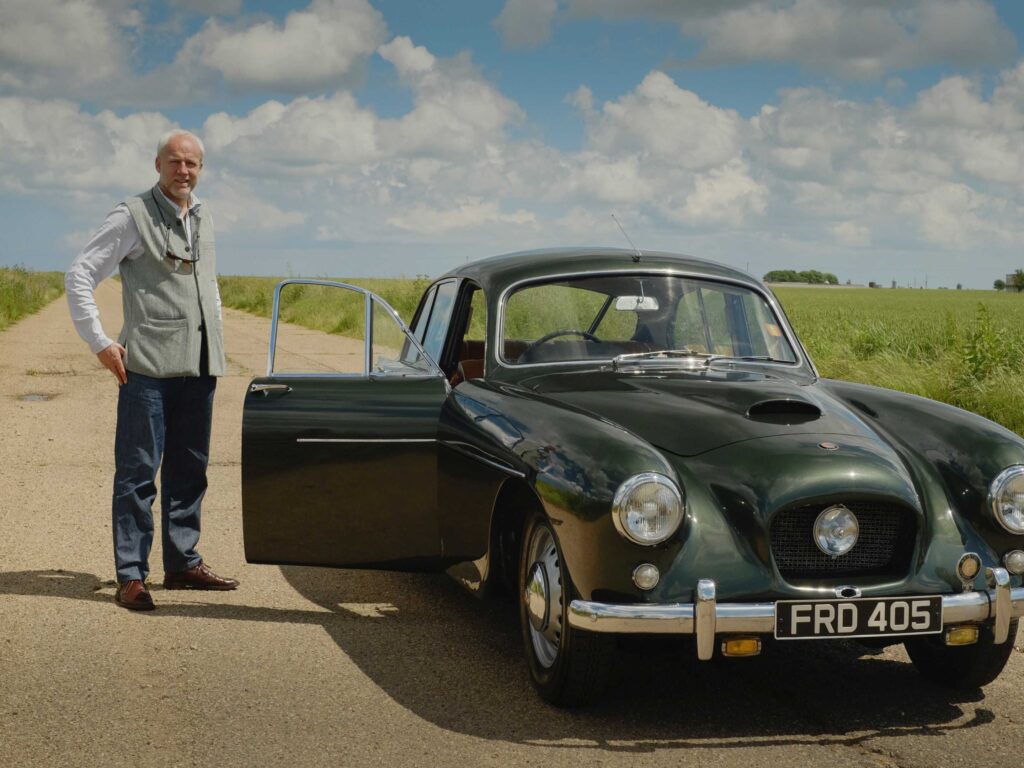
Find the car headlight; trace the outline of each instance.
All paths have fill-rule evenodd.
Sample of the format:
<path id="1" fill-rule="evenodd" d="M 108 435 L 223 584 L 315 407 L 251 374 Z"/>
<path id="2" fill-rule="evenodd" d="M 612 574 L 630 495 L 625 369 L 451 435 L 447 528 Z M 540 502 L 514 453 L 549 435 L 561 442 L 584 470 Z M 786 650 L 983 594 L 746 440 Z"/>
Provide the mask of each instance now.
<path id="1" fill-rule="evenodd" d="M 1013 534 L 1024 535 L 1024 466 L 1016 465 L 1006 469 L 997 476 L 991 484 L 989 497 L 993 515 L 1002 527 Z"/>
<path id="2" fill-rule="evenodd" d="M 662 475 L 654 473 L 642 473 L 628 479 L 620 485 L 613 499 L 612 515 L 617 531 L 629 540 L 642 545 L 655 545 L 664 541 L 675 533 L 682 521 L 685 508 L 682 493 L 673 481 Z"/>

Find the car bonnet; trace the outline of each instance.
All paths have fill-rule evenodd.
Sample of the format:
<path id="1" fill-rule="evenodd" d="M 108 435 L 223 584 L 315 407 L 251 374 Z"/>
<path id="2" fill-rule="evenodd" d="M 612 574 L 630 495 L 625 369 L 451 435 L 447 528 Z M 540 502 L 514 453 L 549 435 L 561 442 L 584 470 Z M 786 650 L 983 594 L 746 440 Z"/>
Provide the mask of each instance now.
<path id="1" fill-rule="evenodd" d="M 608 371 L 564 372 L 535 377 L 521 383 L 537 393 L 613 421 L 659 448 L 681 456 L 693 456 L 737 442 L 771 436 L 805 434 L 857 436 L 877 440 L 878 436 L 850 409 L 807 380 L 797 381 L 753 371 L 717 371 L 712 369 L 698 372 L 638 373 Z"/>

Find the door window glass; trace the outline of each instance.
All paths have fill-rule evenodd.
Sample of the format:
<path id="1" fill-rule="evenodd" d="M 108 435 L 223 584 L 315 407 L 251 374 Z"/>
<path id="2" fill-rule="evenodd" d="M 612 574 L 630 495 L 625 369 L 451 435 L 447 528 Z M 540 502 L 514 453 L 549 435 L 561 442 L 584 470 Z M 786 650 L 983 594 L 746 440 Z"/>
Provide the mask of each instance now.
<path id="1" fill-rule="evenodd" d="M 371 356 L 371 371 L 374 376 L 389 375 L 396 375 L 400 376 L 433 374 L 435 368 L 415 347 L 409 340 L 405 332 L 388 309 L 380 301 L 374 300 L 373 305 Z"/>
<path id="2" fill-rule="evenodd" d="M 273 373 L 289 373 L 364 374 L 365 309 L 364 293 L 338 287 L 301 283 L 290 283 L 281 288 L 275 340 Z"/>

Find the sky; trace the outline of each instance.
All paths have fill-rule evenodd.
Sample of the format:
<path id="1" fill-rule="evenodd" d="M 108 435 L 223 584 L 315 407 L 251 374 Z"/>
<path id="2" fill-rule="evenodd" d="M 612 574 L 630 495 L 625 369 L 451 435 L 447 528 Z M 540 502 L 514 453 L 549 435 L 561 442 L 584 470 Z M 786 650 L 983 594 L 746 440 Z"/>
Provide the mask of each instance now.
<path id="1" fill-rule="evenodd" d="M 198 194 L 216 221 L 218 270 L 223 274 L 357 277 L 438 275 L 468 260 L 519 250 L 580 245 L 628 247 L 613 215 L 640 249 L 675 251 L 719 261 L 757 275 L 776 269 L 819 269 L 855 283 L 984 289 L 1024 263 L 1024 3 L 1010 0 L 298 0 L 0 0 L 0 265 L 63 271 L 116 203 L 153 186 L 156 140 L 173 127 L 195 131 L 207 148 Z"/>

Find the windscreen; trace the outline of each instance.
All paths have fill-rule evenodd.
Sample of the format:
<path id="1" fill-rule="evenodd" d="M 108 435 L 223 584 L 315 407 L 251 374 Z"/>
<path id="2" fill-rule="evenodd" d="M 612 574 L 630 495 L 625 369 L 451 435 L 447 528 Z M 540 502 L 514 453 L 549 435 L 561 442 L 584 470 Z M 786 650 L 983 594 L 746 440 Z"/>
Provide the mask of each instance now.
<path id="1" fill-rule="evenodd" d="M 610 359 L 623 355 L 669 351 L 753 359 L 761 361 L 796 363 L 796 356 L 783 331 L 783 325 L 764 296 L 748 288 L 726 283 L 667 275 L 590 275 L 522 286 L 507 297 L 503 314 L 502 357 L 511 365 Z"/>

